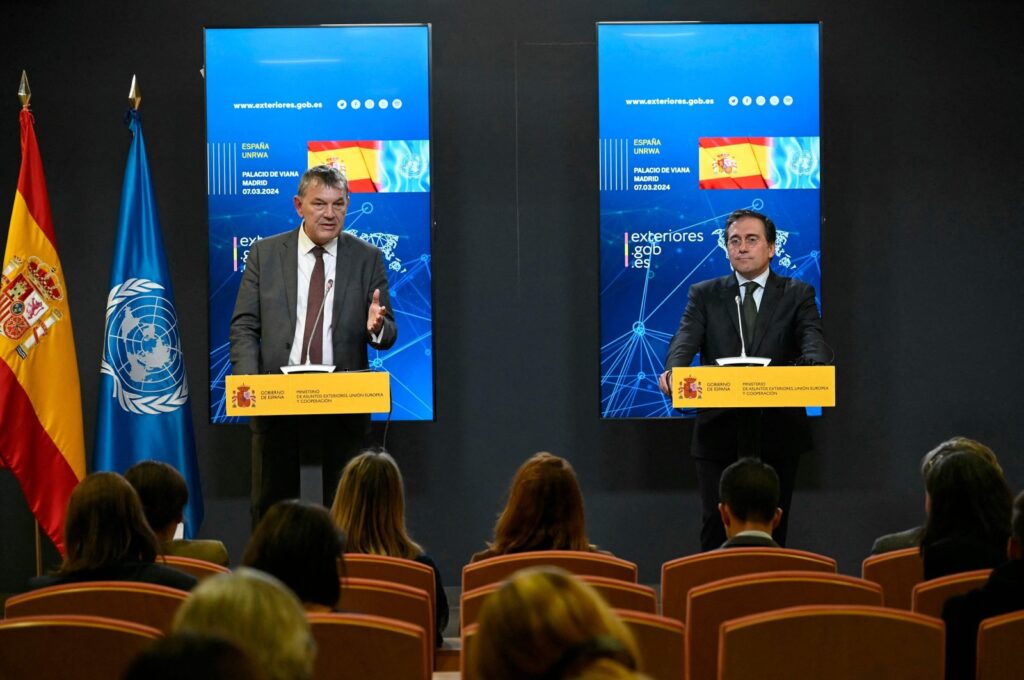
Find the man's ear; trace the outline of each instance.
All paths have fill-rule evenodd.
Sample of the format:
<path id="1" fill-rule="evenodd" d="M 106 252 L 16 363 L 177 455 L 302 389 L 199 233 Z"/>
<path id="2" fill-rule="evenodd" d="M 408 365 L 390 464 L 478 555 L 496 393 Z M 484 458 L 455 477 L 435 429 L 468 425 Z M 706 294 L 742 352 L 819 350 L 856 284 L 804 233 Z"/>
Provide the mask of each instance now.
<path id="1" fill-rule="evenodd" d="M 774 530 L 779 524 L 781 520 L 783 512 L 782 508 L 776 508 L 776 509 L 771 522 L 771 528 Z"/>
<path id="2" fill-rule="evenodd" d="M 727 505 L 723 503 L 719 503 L 718 508 L 722 522 L 725 527 L 731 526 L 732 522 L 732 516 L 729 510 Z"/>

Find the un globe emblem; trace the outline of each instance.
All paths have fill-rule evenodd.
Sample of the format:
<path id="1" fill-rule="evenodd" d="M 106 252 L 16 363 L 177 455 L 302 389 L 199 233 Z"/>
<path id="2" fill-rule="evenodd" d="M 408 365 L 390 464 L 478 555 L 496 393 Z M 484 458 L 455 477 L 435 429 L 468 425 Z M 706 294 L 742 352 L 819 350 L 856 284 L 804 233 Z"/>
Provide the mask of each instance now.
<path id="1" fill-rule="evenodd" d="M 180 408 L 187 401 L 188 393 L 176 314 L 171 302 L 160 294 L 164 287 L 146 279 L 130 279 L 111 289 L 108 299 L 106 322 L 106 340 L 100 372 L 112 376 L 114 383 L 114 394 L 122 408 L 133 413 L 146 414 L 166 413 Z"/>

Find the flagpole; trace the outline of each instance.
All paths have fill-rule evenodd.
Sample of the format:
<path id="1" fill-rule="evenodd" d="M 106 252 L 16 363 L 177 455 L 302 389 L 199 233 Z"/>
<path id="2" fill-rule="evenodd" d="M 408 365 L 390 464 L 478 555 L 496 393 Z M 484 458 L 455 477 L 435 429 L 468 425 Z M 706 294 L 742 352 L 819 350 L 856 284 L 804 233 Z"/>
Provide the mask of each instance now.
<path id="1" fill-rule="evenodd" d="M 34 524 L 36 569 L 36 576 L 42 576 L 42 547 L 40 529 L 38 520 L 35 520 Z"/>
<path id="2" fill-rule="evenodd" d="M 140 106 L 142 97 L 138 84 L 136 75 L 133 74 L 129 95 L 129 103 L 133 110 L 138 110 Z"/>

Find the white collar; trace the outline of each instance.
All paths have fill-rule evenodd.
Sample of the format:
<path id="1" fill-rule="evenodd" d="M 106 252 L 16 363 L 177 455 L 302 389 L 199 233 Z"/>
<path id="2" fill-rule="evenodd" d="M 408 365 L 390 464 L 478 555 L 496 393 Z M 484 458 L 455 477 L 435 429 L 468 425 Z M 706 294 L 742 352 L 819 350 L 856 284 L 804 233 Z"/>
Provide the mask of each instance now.
<path id="1" fill-rule="evenodd" d="M 747 279 L 734 270 L 734 274 L 741 288 L 746 283 L 752 281 L 757 283 L 761 289 L 765 288 L 767 280 L 770 274 L 770 267 L 753 279 Z"/>
<path id="2" fill-rule="evenodd" d="M 305 232 L 304 227 L 300 224 L 298 238 L 298 251 L 300 255 L 306 255 L 317 245 L 311 240 Z M 339 236 L 332 239 L 326 244 L 323 247 L 327 253 L 336 258 L 336 255 L 340 233 Z"/>

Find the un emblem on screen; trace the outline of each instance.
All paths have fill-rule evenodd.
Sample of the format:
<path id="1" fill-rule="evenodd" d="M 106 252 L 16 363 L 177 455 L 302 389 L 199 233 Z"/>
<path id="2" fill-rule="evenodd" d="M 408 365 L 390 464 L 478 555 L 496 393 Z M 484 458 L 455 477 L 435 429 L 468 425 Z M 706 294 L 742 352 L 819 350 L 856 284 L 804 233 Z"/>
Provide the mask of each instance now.
<path id="1" fill-rule="evenodd" d="M 100 373 L 108 375 L 113 379 L 113 393 L 122 409 L 131 413 L 156 415 L 175 411 L 187 402 L 188 390 L 180 348 L 180 340 L 176 314 L 171 302 L 162 296 L 163 286 L 153 281 L 133 278 L 113 287 L 108 295 L 106 315 L 106 339 Z"/>

